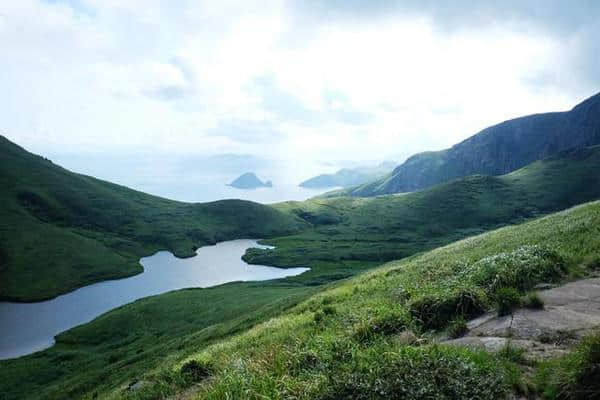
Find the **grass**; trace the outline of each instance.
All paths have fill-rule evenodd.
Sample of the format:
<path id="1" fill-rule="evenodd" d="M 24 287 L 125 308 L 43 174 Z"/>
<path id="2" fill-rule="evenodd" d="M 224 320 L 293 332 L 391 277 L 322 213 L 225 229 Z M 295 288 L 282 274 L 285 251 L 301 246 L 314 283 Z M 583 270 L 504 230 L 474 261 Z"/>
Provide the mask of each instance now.
<path id="1" fill-rule="evenodd" d="M 40 158 L 7 146 L 10 157 L 0 159 L 6 190 L 0 234 L 0 294 L 23 300 L 51 295 L 87 282 L 136 272 L 138 256 L 164 247 L 182 256 L 189 255 L 197 244 L 245 236 L 274 237 L 266 241 L 278 247 L 272 251 L 251 250 L 244 256 L 247 261 L 278 266 L 309 266 L 310 273 L 266 283 L 224 285 L 213 289 L 180 291 L 145 299 L 123 307 L 59 336 L 55 347 L 35 355 L 0 363 L 0 392 L 6 398 L 124 397 L 159 398 L 187 389 L 193 380 L 205 398 L 333 398 L 340 393 L 356 393 L 356 398 L 403 396 L 407 398 L 496 398 L 508 392 L 518 379 L 513 366 L 485 354 L 428 345 L 428 337 L 448 328 L 449 323 L 474 316 L 491 308 L 498 288 L 512 287 L 521 293 L 542 282 L 563 280 L 587 267 L 598 268 L 600 206 L 596 203 L 514 227 L 501 229 L 428 252 L 432 248 L 506 224 L 521 221 L 600 196 L 596 166 L 600 164 L 600 147 L 568 153 L 501 177 L 473 176 L 412 194 L 365 199 L 345 198 L 282 203 L 273 208 L 239 200 L 192 205 L 158 198 L 60 169 Z M 191 360 L 200 360 L 211 368 L 208 379 L 190 379 L 180 368 Z M 349 281 L 336 282 L 398 257 L 405 259 Z M 431 367 L 442 371 L 439 384 L 432 384 Z M 288 310 L 327 284 L 327 291 Z M 138 391 L 124 390 L 134 382 L 147 382 Z M 34 189 L 26 188 L 19 175 L 28 176 Z M 254 325 L 280 315 L 262 325 Z"/>
<path id="2" fill-rule="evenodd" d="M 512 287 L 504 287 L 498 289 L 494 294 L 494 300 L 496 305 L 496 309 L 498 316 L 512 315 L 514 309 L 518 308 L 521 304 L 520 293 L 516 288 Z"/>
<path id="3" fill-rule="evenodd" d="M 537 371 L 536 378 L 537 383 L 544 398 L 560 400 L 591 400 L 600 398 L 600 334 L 595 334 L 586 338 L 570 353 L 557 359 L 543 362 Z"/>
<path id="4" fill-rule="evenodd" d="M 27 301 L 46 299 L 92 282 L 131 275 L 143 271 L 138 258 L 166 248 L 179 257 L 192 256 L 198 246 L 235 238 L 279 236 L 305 228 L 308 224 L 297 217 L 286 215 L 270 207 L 246 201 L 231 200 L 200 204 L 183 203 L 152 196 L 117 185 L 68 171 L 41 157 L 31 154 L 0 136 L 0 274 L 0 299 Z"/>
<path id="5" fill-rule="evenodd" d="M 403 258 L 508 224 L 518 223 L 600 197 L 600 176 L 595 172 L 600 163 L 600 146 L 563 153 L 557 157 L 538 162 L 510 174 L 498 177 L 474 176 L 439 185 L 429 189 L 399 196 L 384 196 L 372 198 L 340 198 L 314 199 L 303 202 L 287 202 L 276 205 L 277 210 L 304 219 L 312 228 L 296 234 L 264 240 L 277 247 L 271 251 L 252 249 L 247 252 L 244 258 L 247 262 L 285 267 L 308 266 L 312 270 L 294 279 L 298 282 L 316 285 L 343 278 L 388 261 Z"/>
<path id="6" fill-rule="evenodd" d="M 544 309 L 544 302 L 537 292 L 530 292 L 525 296 L 523 297 L 521 301 L 521 305 L 526 308 L 539 310 Z"/>
<path id="7" fill-rule="evenodd" d="M 142 299 L 107 313 L 92 322 L 70 330 L 58 336 L 56 345 L 47 350 L 17 359 L 0 362 L 0 398 L 4 400 L 15 399 L 52 399 L 79 398 L 119 386 L 132 384 L 147 371 L 159 367 L 166 362 L 175 362 L 215 341 L 247 329 L 264 320 L 280 313 L 308 296 L 315 289 L 292 287 L 276 281 L 261 283 L 234 283 L 207 289 L 187 289 Z M 186 377 L 181 381 L 189 383 L 194 377 Z M 198 373 L 190 370 L 191 376 Z"/>
<path id="8" fill-rule="evenodd" d="M 289 281 L 294 284 L 315 286 L 348 277 L 387 261 L 402 258 L 507 224 L 515 223 L 600 197 L 600 177 L 594 172 L 600 164 L 600 146 L 563 153 L 558 157 L 535 163 L 516 172 L 500 177 L 472 176 L 411 194 L 363 199 L 351 198 L 317 199 L 301 202 L 288 202 L 272 207 L 244 201 L 232 200 L 201 204 L 182 203 L 152 196 L 110 183 L 70 172 L 26 151 L 0 137 L 0 184 L 4 189 L 0 195 L 0 299 L 26 301 L 46 299 L 92 282 L 140 273 L 139 258 L 165 248 L 182 257 L 193 255 L 197 246 L 223 240 L 246 237 L 272 238 L 267 242 L 278 247 L 273 251 L 250 250 L 244 257 L 249 262 L 285 267 L 308 266 L 312 271 Z"/>
<path id="9" fill-rule="evenodd" d="M 238 334 L 206 345 L 190 346 L 177 357 L 169 358 L 135 378 L 148 383 L 137 391 L 125 390 L 126 385 L 107 385 L 97 389 L 99 397 L 116 398 L 155 399 L 192 389 L 200 399 L 244 398 L 253 399 L 320 399 L 347 398 L 362 399 L 395 398 L 472 398 L 487 399 L 506 398 L 513 390 L 524 390 L 530 387 L 521 373 L 522 360 L 511 351 L 490 354 L 432 344 L 430 339 L 448 327 L 451 322 L 491 309 L 497 291 L 493 281 L 481 278 L 491 265 L 501 269 L 506 265 L 488 262 L 503 254 L 519 268 L 523 254 L 537 260 L 544 272 L 512 280 L 514 289 L 522 292 L 556 270 L 546 259 L 560 260 L 560 281 L 587 273 L 581 263 L 600 251 L 600 203 L 591 203 L 520 225 L 503 228 L 386 265 L 346 281 L 339 282 L 303 301 L 279 315 Z M 210 366 L 209 376 L 193 383 L 181 378 L 181 367 L 191 360 L 200 360 Z M 441 305 L 426 308 L 438 322 L 434 323 L 414 311 L 417 304 Z"/>

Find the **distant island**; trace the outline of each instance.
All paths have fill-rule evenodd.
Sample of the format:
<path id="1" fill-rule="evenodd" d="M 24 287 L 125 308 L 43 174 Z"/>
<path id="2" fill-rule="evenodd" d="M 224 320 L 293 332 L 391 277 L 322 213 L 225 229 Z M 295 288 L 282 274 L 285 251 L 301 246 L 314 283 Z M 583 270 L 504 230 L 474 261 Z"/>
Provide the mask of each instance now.
<path id="1" fill-rule="evenodd" d="M 262 182 L 253 172 L 248 172 L 243 174 L 227 185 L 239 189 L 254 189 L 264 187 L 272 187 L 272 182 L 270 181 Z"/>
<path id="2" fill-rule="evenodd" d="M 349 169 L 347 168 L 341 169 L 332 174 L 325 174 L 319 175 L 302 182 L 299 186 L 306 188 L 327 188 L 340 187 L 345 188 L 363 184 L 379 178 L 390 173 L 396 165 L 396 163 L 391 161 L 386 161 L 376 166 L 368 167 L 360 167 Z"/>

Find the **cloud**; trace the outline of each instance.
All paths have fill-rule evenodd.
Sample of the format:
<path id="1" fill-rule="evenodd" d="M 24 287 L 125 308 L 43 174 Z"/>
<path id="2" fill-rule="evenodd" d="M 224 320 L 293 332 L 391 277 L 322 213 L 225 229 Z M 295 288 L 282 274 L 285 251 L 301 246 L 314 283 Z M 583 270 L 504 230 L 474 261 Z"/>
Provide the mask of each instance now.
<path id="1" fill-rule="evenodd" d="M 369 160 L 405 157 L 417 151 L 447 147 L 489 125 L 524 114 L 570 108 L 600 88 L 599 3 L 585 0 L 574 2 L 547 0 L 492 2 L 451 1 L 267 0 L 260 2 L 222 1 L 166 2 L 158 0 L 22 0 L 5 3 L 0 13 L 0 44 L 6 56 L 0 64 L 0 122 L 0 132 L 38 153 L 125 153 L 135 157 L 138 153 L 205 154 L 235 153 L 283 159 L 291 169 L 329 159 Z"/>
<path id="2" fill-rule="evenodd" d="M 295 0 L 289 4 L 298 24 L 324 25 L 331 24 L 331 20 L 341 23 L 361 24 L 385 20 L 406 20 L 422 17 L 429 19 L 436 28 L 447 34 L 468 31 L 475 32 L 494 27 L 505 26 L 515 31 L 533 35 L 547 35 L 566 44 L 561 51 L 568 59 L 568 67 L 577 69 L 576 75 L 581 86 L 600 86 L 599 51 L 600 26 L 597 22 L 600 12 L 600 2 L 593 0 L 583 0 L 575 2 L 564 0 L 507 0 L 500 2 L 493 0 L 472 1 L 468 0 L 445 1 L 441 0 L 375 0 L 367 2 L 358 0 Z M 544 80 L 539 83 L 550 83 Z"/>
<path id="3" fill-rule="evenodd" d="M 213 136 L 220 136 L 225 137 L 234 141 L 253 144 L 265 144 L 272 143 L 284 140 L 286 135 L 275 127 L 275 125 L 265 120 L 254 120 L 231 119 L 227 120 L 221 120 L 215 128 L 207 130 L 206 134 Z"/>

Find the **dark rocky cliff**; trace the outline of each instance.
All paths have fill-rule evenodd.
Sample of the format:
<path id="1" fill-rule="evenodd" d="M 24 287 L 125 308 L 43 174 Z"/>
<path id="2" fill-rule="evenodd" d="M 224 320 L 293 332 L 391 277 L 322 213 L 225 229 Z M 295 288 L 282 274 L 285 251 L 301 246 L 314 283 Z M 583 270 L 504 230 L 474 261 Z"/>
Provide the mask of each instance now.
<path id="1" fill-rule="evenodd" d="M 344 194 L 358 196 L 370 196 L 419 190 L 445 181 L 474 174 L 499 175 L 510 172 L 533 162 L 555 154 L 563 150 L 600 144 L 600 92 L 566 112 L 557 112 L 531 115 L 503 122 L 485 129 L 473 136 L 445 150 L 434 152 L 419 153 L 409 158 L 389 175 L 376 181 L 347 190 Z"/>

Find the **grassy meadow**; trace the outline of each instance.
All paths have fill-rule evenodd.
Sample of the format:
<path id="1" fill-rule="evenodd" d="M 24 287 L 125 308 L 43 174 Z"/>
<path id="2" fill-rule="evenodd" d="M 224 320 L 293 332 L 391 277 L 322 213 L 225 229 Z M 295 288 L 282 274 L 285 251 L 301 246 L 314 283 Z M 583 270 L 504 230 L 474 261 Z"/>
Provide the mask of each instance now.
<path id="1" fill-rule="evenodd" d="M 153 196 L 91 177 L 70 172 L 41 157 L 29 153 L 0 136 L 0 206 L 0 299 L 20 301 L 37 301 L 49 298 L 93 282 L 132 275 L 143 271 L 138 259 L 160 250 L 168 250 L 180 257 L 194 256 L 196 247 L 229 239 L 278 236 L 305 228 L 308 224 L 298 218 L 284 214 L 268 206 L 241 200 L 231 200 L 194 204 L 179 202 Z"/>
<path id="2" fill-rule="evenodd" d="M 282 314 L 245 332 L 198 350 L 186 359 L 160 366 L 143 377 L 147 385 L 136 391 L 117 389 L 101 395 L 111 398 L 153 399 L 184 391 L 203 399 L 333 399 L 337 398 L 366 399 L 402 398 L 407 399 L 501 399 L 515 392 L 527 395 L 537 392 L 552 398 L 571 398 L 553 396 L 551 386 L 562 380 L 546 367 L 538 383 L 523 371 L 539 366 L 521 358 L 509 349 L 496 354 L 479 352 L 432 344 L 433 339 L 450 328 L 456 319 L 473 317 L 496 307 L 503 289 L 511 288 L 523 295 L 537 283 L 566 281 L 583 276 L 600 266 L 600 202 L 584 205 L 523 224 L 503 228 L 402 260 L 393 262 L 322 291 Z M 595 382 L 586 379 L 572 382 L 571 390 L 584 390 Z"/>

